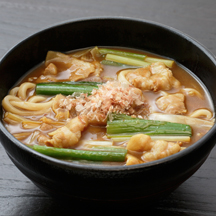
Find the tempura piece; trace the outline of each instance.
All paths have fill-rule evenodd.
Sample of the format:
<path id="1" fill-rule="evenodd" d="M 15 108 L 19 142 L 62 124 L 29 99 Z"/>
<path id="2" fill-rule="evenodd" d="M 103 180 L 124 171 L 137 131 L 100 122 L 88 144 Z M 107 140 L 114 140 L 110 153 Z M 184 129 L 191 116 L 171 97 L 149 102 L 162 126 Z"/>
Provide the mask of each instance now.
<path id="1" fill-rule="evenodd" d="M 144 151 L 149 151 L 152 147 L 152 143 L 151 143 L 152 141 L 150 136 L 142 134 L 138 134 L 133 136 L 132 136 L 129 141 L 127 145 L 127 149 L 133 151 L 143 152 Z"/>
<path id="2" fill-rule="evenodd" d="M 60 52 L 49 51 L 47 54 L 45 65 L 47 65 L 47 66 L 44 72 L 44 76 L 43 78 L 44 80 L 48 80 L 53 77 L 51 77 L 47 76 L 47 79 L 45 75 L 57 75 L 55 68 L 53 65 L 58 64 L 60 64 L 63 69 L 64 67 L 63 71 L 57 71 L 59 72 L 69 74 L 67 78 L 71 81 L 76 81 L 87 78 L 91 75 L 99 76 L 103 69 L 102 65 L 97 61 L 96 61 L 94 56 L 90 51 L 90 56 L 88 59 L 87 57 L 79 59 L 74 57 L 75 56 L 80 56 L 78 55 L 67 55 Z"/>
<path id="3" fill-rule="evenodd" d="M 61 120 L 67 120 L 65 119 L 69 118 L 69 110 L 66 108 L 62 106 L 62 102 L 65 98 L 66 97 L 60 94 L 58 94 L 53 100 L 52 108 L 55 114 L 56 114 L 55 117 L 56 119 Z"/>
<path id="4" fill-rule="evenodd" d="M 179 152 L 181 149 L 180 145 L 178 143 L 163 141 L 165 140 L 157 140 L 152 143 L 152 147 L 150 151 L 144 153 L 142 157 L 142 159 L 144 162 L 148 162 L 153 161 L 164 158 Z"/>
<path id="5" fill-rule="evenodd" d="M 53 137 L 51 138 L 53 139 L 46 140 L 45 143 L 46 145 L 50 145 L 54 147 L 61 148 L 69 148 L 77 144 L 81 136 L 81 132 L 87 127 L 88 123 L 87 117 L 85 116 L 79 116 L 77 117 L 72 119 L 69 123 L 62 127 L 58 129 L 53 132 L 49 133 L 49 136 Z"/>
<path id="6" fill-rule="evenodd" d="M 142 162 L 147 162 L 156 160 L 169 156 L 178 152 L 182 150 L 180 144 L 182 143 L 180 142 L 169 142 L 162 140 L 157 140 L 153 141 L 150 136 L 143 134 L 138 134 L 131 137 L 127 145 L 127 148 L 129 151 L 143 152 L 143 154 L 141 158 L 144 161 Z M 133 162 L 128 162 L 128 164 L 131 164 Z M 137 161 L 139 163 L 140 163 L 138 159 Z"/>
<path id="7" fill-rule="evenodd" d="M 51 63 L 49 63 L 47 67 L 46 67 L 44 71 L 44 75 L 56 75 L 57 73 L 57 66 L 56 68 L 55 64 Z"/>
<path id="8" fill-rule="evenodd" d="M 96 68 L 94 64 L 89 62 L 86 62 L 81 60 L 75 59 L 77 58 L 72 58 L 71 61 L 71 67 L 67 70 L 69 70 L 71 75 L 70 75 L 69 79 L 72 81 L 75 81 L 89 77 L 89 75 L 94 73 L 96 70 Z M 98 72 L 97 73 L 98 75 Z"/>
<path id="9" fill-rule="evenodd" d="M 158 63 L 152 63 L 150 66 L 133 70 L 129 70 L 125 75 L 126 80 L 131 84 L 140 89 L 143 90 L 157 91 L 162 90 L 169 90 L 173 88 L 177 88 L 180 87 L 180 82 L 173 76 L 172 72 L 165 64 L 161 62 L 156 62 Z"/>
<path id="10" fill-rule="evenodd" d="M 158 108 L 166 113 L 171 114 L 183 114 L 187 113 L 187 108 L 186 110 L 184 99 L 185 101 L 185 96 L 183 94 L 179 93 L 174 93 L 176 94 L 168 94 L 164 96 L 163 96 L 156 100 L 156 102 L 155 102 Z"/>
<path id="11" fill-rule="evenodd" d="M 199 110 L 195 110 L 192 114 L 191 112 L 190 117 L 195 118 L 204 118 L 206 120 L 211 120 L 213 116 L 212 112 L 206 109 L 197 109 Z"/>
<path id="12" fill-rule="evenodd" d="M 127 154 L 126 157 L 126 165 L 134 165 L 143 163 L 143 161 L 138 159 L 138 158 L 130 154 Z"/>

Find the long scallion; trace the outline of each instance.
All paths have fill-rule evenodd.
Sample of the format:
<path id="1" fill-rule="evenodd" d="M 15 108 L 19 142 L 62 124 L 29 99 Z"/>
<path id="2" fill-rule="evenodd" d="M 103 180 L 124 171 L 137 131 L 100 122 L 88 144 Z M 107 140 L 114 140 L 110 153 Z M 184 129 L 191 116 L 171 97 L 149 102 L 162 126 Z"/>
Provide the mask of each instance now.
<path id="1" fill-rule="evenodd" d="M 82 82 L 52 82 L 50 83 L 40 83 L 36 84 L 36 94 L 51 95 L 62 94 L 66 95 L 70 95 L 74 93 L 75 92 L 82 93 L 86 93 L 90 94 L 91 93 L 93 89 L 98 89 L 98 84 L 100 83 Z"/>
<path id="2" fill-rule="evenodd" d="M 104 64 L 115 64 L 115 62 L 119 62 L 119 63 L 132 65 L 139 66 L 147 66 L 149 64 L 147 63 L 163 62 L 166 66 L 171 68 L 173 66 L 174 62 L 174 60 L 158 58 L 153 57 L 149 57 L 143 54 L 134 53 L 117 50 L 112 49 L 100 48 L 99 47 L 99 52 L 102 54 L 106 54 L 106 60 L 110 60 L 106 62 L 104 60 Z M 125 61 L 129 61 L 123 58 L 116 57 L 114 56 L 119 56 L 128 58 L 130 59 L 141 60 L 141 61 L 140 63 L 137 61 L 133 61 L 129 60 L 130 64 L 125 62 Z M 114 59 L 119 58 L 116 60 L 112 60 L 110 59 Z M 141 62 L 145 62 L 144 63 L 144 65 L 142 63 Z M 116 66 L 118 66 L 117 64 Z"/>
<path id="3" fill-rule="evenodd" d="M 112 119 L 109 119 L 107 123 L 107 133 L 109 136 L 113 134 L 127 134 L 140 133 L 144 133 L 150 135 L 168 135 L 175 136 L 173 135 L 182 136 L 190 136 L 192 135 L 192 131 L 190 126 L 185 124 L 174 123 L 163 121 L 148 120 L 136 118 L 132 118 L 129 116 L 120 114 L 120 115 L 116 114 L 112 116 Z"/>
<path id="4" fill-rule="evenodd" d="M 36 151 L 48 156 L 60 159 L 71 160 L 80 160 L 99 161 L 104 161 L 121 162 L 125 161 L 127 152 L 126 148 L 125 151 L 100 151 L 80 150 L 71 149 L 59 148 L 51 147 L 36 145 L 32 145 L 34 146 L 30 147 Z"/>
<path id="5" fill-rule="evenodd" d="M 121 152 L 126 153 L 127 151 L 128 150 L 122 147 L 114 146 L 104 146 L 94 145 L 96 146 L 92 145 L 87 145 L 83 147 L 85 148 L 84 149 L 97 151 L 112 152 Z"/>
<path id="6" fill-rule="evenodd" d="M 107 60 L 103 60 L 99 63 L 106 65 L 116 66 L 121 67 L 131 67 L 128 65 L 124 64 L 112 61 Z"/>
<path id="7" fill-rule="evenodd" d="M 110 54 L 106 54 L 105 60 L 113 61 L 116 62 L 129 65 L 136 66 L 146 67 L 147 66 L 151 64 L 147 62 L 145 62 L 145 61 L 133 58 L 126 57 L 118 55 Z"/>
<path id="8" fill-rule="evenodd" d="M 190 142 L 191 139 L 190 136 L 173 136 L 169 135 L 165 136 L 161 135 L 150 135 L 151 139 L 154 140 L 163 140 L 175 142 L 179 141 L 180 142 Z M 137 133 L 133 134 L 110 134 L 106 136 L 111 139 L 115 142 L 120 142 L 129 141 L 129 140 L 132 136 L 136 134 Z"/>
<path id="9" fill-rule="evenodd" d="M 147 57 L 146 56 L 145 61 L 151 63 L 159 62 L 163 62 L 166 66 L 171 68 L 173 66 L 174 62 L 173 60 L 163 59 L 151 57 Z"/>
<path id="10" fill-rule="evenodd" d="M 147 56 L 146 55 L 135 53 L 128 52 L 117 50 L 110 49 L 104 48 L 100 48 L 98 49 L 101 54 L 112 54 L 126 57 L 139 59 L 141 60 L 145 60 L 143 59 Z"/>

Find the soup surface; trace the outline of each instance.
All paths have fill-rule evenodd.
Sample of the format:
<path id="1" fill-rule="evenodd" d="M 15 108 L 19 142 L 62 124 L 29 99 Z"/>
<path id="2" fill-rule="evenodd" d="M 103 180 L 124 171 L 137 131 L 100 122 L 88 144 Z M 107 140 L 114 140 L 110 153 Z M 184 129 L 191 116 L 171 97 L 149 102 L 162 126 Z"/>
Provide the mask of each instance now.
<path id="1" fill-rule="evenodd" d="M 61 159 L 88 163 L 93 161 L 97 164 L 108 165 L 132 165 L 157 160 L 182 151 L 205 135 L 214 123 L 214 113 L 211 102 L 206 90 L 191 73 L 185 70 L 172 60 L 163 58 L 143 51 L 115 47 L 109 48 L 93 47 L 64 53 L 49 51 L 44 62 L 30 71 L 9 93 L 4 99 L 2 103 L 4 110 L 4 122 L 7 129 L 19 140 L 33 149 L 49 156 Z"/>

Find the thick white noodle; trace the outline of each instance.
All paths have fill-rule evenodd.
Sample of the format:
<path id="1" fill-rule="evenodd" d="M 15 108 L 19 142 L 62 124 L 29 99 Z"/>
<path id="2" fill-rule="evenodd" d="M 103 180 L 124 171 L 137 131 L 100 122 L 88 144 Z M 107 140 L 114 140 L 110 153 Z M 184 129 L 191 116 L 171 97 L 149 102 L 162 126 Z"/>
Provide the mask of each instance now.
<path id="1" fill-rule="evenodd" d="M 14 88 L 10 90 L 9 95 L 11 95 L 16 96 L 19 89 L 19 87 L 14 87 Z"/>
<path id="2" fill-rule="evenodd" d="M 180 90 L 182 91 L 188 95 L 191 96 L 197 96 L 202 99 L 203 99 L 203 97 L 201 93 L 196 90 L 192 88 L 184 88 Z"/>
<path id="3" fill-rule="evenodd" d="M 46 113 L 51 107 L 53 103 L 53 100 L 47 101 L 47 98 L 42 96 L 35 96 L 29 97 L 29 90 L 34 90 L 36 85 L 36 84 L 28 82 L 24 82 L 18 87 L 13 88 L 7 96 L 3 99 L 2 104 L 2 105 L 6 112 L 8 112 L 22 116 L 29 116 L 40 115 Z"/>
<path id="4" fill-rule="evenodd" d="M 209 129 L 213 126 L 214 122 L 213 121 L 209 121 L 196 118 L 194 118 L 187 116 L 178 115 L 170 114 L 153 113 L 149 115 L 149 119 L 152 120 L 166 121 L 169 122 L 178 123 L 187 124 L 194 127 L 199 128 L 204 128 Z"/>
<path id="5" fill-rule="evenodd" d="M 26 110 L 38 111 L 42 109 L 46 109 L 51 107 L 52 103 L 52 101 L 41 103 L 35 103 L 23 101 L 13 101 L 9 102 L 15 107 Z"/>
<path id="6" fill-rule="evenodd" d="M 199 110 L 195 110 L 192 114 L 191 112 L 190 117 L 194 118 L 205 117 L 206 120 L 208 120 L 212 119 L 213 115 L 212 112 L 208 111 L 210 110 L 204 109 L 197 109 Z"/>
<path id="7" fill-rule="evenodd" d="M 124 70 L 120 72 L 117 76 L 118 81 L 122 83 L 126 83 L 130 85 L 131 83 L 125 78 L 127 77 L 125 77 L 128 72 L 133 71 L 135 70 Z"/>
<path id="8" fill-rule="evenodd" d="M 47 98 L 42 96 L 33 96 L 29 98 L 28 101 L 28 102 L 35 103 L 39 103 L 43 101 L 47 100 Z"/>
<path id="9" fill-rule="evenodd" d="M 3 99 L 2 104 L 3 108 L 8 112 L 10 112 L 14 114 L 21 115 L 21 116 L 40 115 L 45 113 L 51 108 L 53 101 L 54 100 L 48 101 L 50 102 L 39 103 L 25 102 L 20 99 L 20 98 L 10 95 L 8 95 Z"/>
<path id="10" fill-rule="evenodd" d="M 18 97 L 22 99 L 23 100 L 25 100 L 26 99 L 28 95 L 27 96 L 27 91 L 30 89 L 34 89 L 36 85 L 33 83 L 27 82 L 25 82 L 21 84 L 17 93 Z"/>

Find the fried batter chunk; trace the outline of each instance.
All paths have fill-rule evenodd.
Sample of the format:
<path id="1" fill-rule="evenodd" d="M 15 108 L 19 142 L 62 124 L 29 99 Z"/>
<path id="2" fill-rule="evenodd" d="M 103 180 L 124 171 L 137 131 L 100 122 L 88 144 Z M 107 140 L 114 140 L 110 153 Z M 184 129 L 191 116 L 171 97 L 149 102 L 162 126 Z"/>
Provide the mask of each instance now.
<path id="1" fill-rule="evenodd" d="M 169 142 L 162 140 L 157 140 L 153 141 L 150 136 L 143 134 L 138 134 L 131 137 L 127 145 L 127 150 L 130 152 L 138 152 L 142 153 L 142 157 L 141 158 L 143 162 L 147 162 L 156 160 L 169 156 L 178 152 L 182 150 L 181 146 L 179 145 L 182 143 Z M 133 164 L 140 163 L 139 159 L 136 160 L 133 158 L 128 157 L 126 164 L 127 165 Z"/>
<path id="2" fill-rule="evenodd" d="M 126 159 L 126 165 L 132 165 L 139 164 L 143 163 L 143 161 L 138 159 L 138 158 L 132 155 L 128 154 L 126 156 L 127 161 Z"/>
<path id="3" fill-rule="evenodd" d="M 186 107 L 184 102 L 185 98 L 184 94 L 178 93 L 174 93 L 176 94 L 171 94 L 163 96 L 158 99 L 157 98 L 156 104 L 158 108 L 166 113 L 173 114 L 185 114 L 187 111 Z"/>
<path id="4" fill-rule="evenodd" d="M 135 70 L 131 70 L 126 74 L 126 78 L 131 84 L 140 89 L 143 90 L 157 91 L 162 90 L 169 90 L 173 88 L 177 88 L 180 87 L 180 82 L 173 76 L 172 72 L 164 63 L 160 62 L 155 62 L 157 63 L 153 63 L 149 66 L 144 68 L 139 68 Z"/>
<path id="5" fill-rule="evenodd" d="M 91 75 L 96 76 L 94 77 L 99 77 L 101 72 L 103 71 L 103 66 L 96 60 L 92 57 L 90 59 L 86 60 L 80 59 L 73 57 L 73 55 L 69 55 L 59 52 L 49 51 L 47 54 L 45 63 L 46 67 L 43 73 L 37 80 L 37 82 L 40 82 L 57 81 L 60 79 L 67 79 L 72 81 L 76 81 L 87 78 Z"/>
<path id="6" fill-rule="evenodd" d="M 50 145 L 54 147 L 61 148 L 68 148 L 74 146 L 79 140 L 81 136 L 81 132 L 87 127 L 88 123 L 87 117 L 85 116 L 78 116 L 69 121 L 66 125 L 60 128 L 59 128 L 53 132 L 49 133 L 49 137 L 50 135 L 52 138 L 48 140 L 45 141 L 45 144 Z"/>
<path id="7" fill-rule="evenodd" d="M 138 134 L 133 136 L 132 136 L 129 141 L 127 145 L 127 149 L 131 151 L 135 151 L 139 152 L 148 151 L 152 148 L 152 144 L 151 141 L 152 141 L 150 136 L 142 134 Z"/>
<path id="8" fill-rule="evenodd" d="M 44 75 L 56 75 L 57 73 L 57 66 L 56 68 L 55 64 L 51 63 L 45 68 L 44 73 Z"/>
<path id="9" fill-rule="evenodd" d="M 75 59 L 77 58 L 72 58 L 71 61 L 71 67 L 67 70 L 69 70 L 71 75 L 70 75 L 69 79 L 72 81 L 75 81 L 89 77 L 89 75 L 95 73 L 98 77 L 103 68 L 99 66 L 101 65 L 94 63 L 86 62 L 81 60 Z"/>
<path id="10" fill-rule="evenodd" d="M 180 145 L 178 143 L 163 141 L 165 140 L 157 140 L 152 142 L 152 147 L 150 151 L 144 153 L 142 157 L 142 160 L 145 162 L 153 161 L 167 157 L 176 153 L 180 151 L 181 149 Z"/>
<path id="11" fill-rule="evenodd" d="M 62 102 L 66 97 L 60 94 L 58 94 L 53 100 L 52 108 L 55 114 L 56 114 L 55 117 L 56 118 L 59 120 L 67 120 L 65 119 L 69 118 L 69 110 L 65 107 L 62 105 Z"/>

